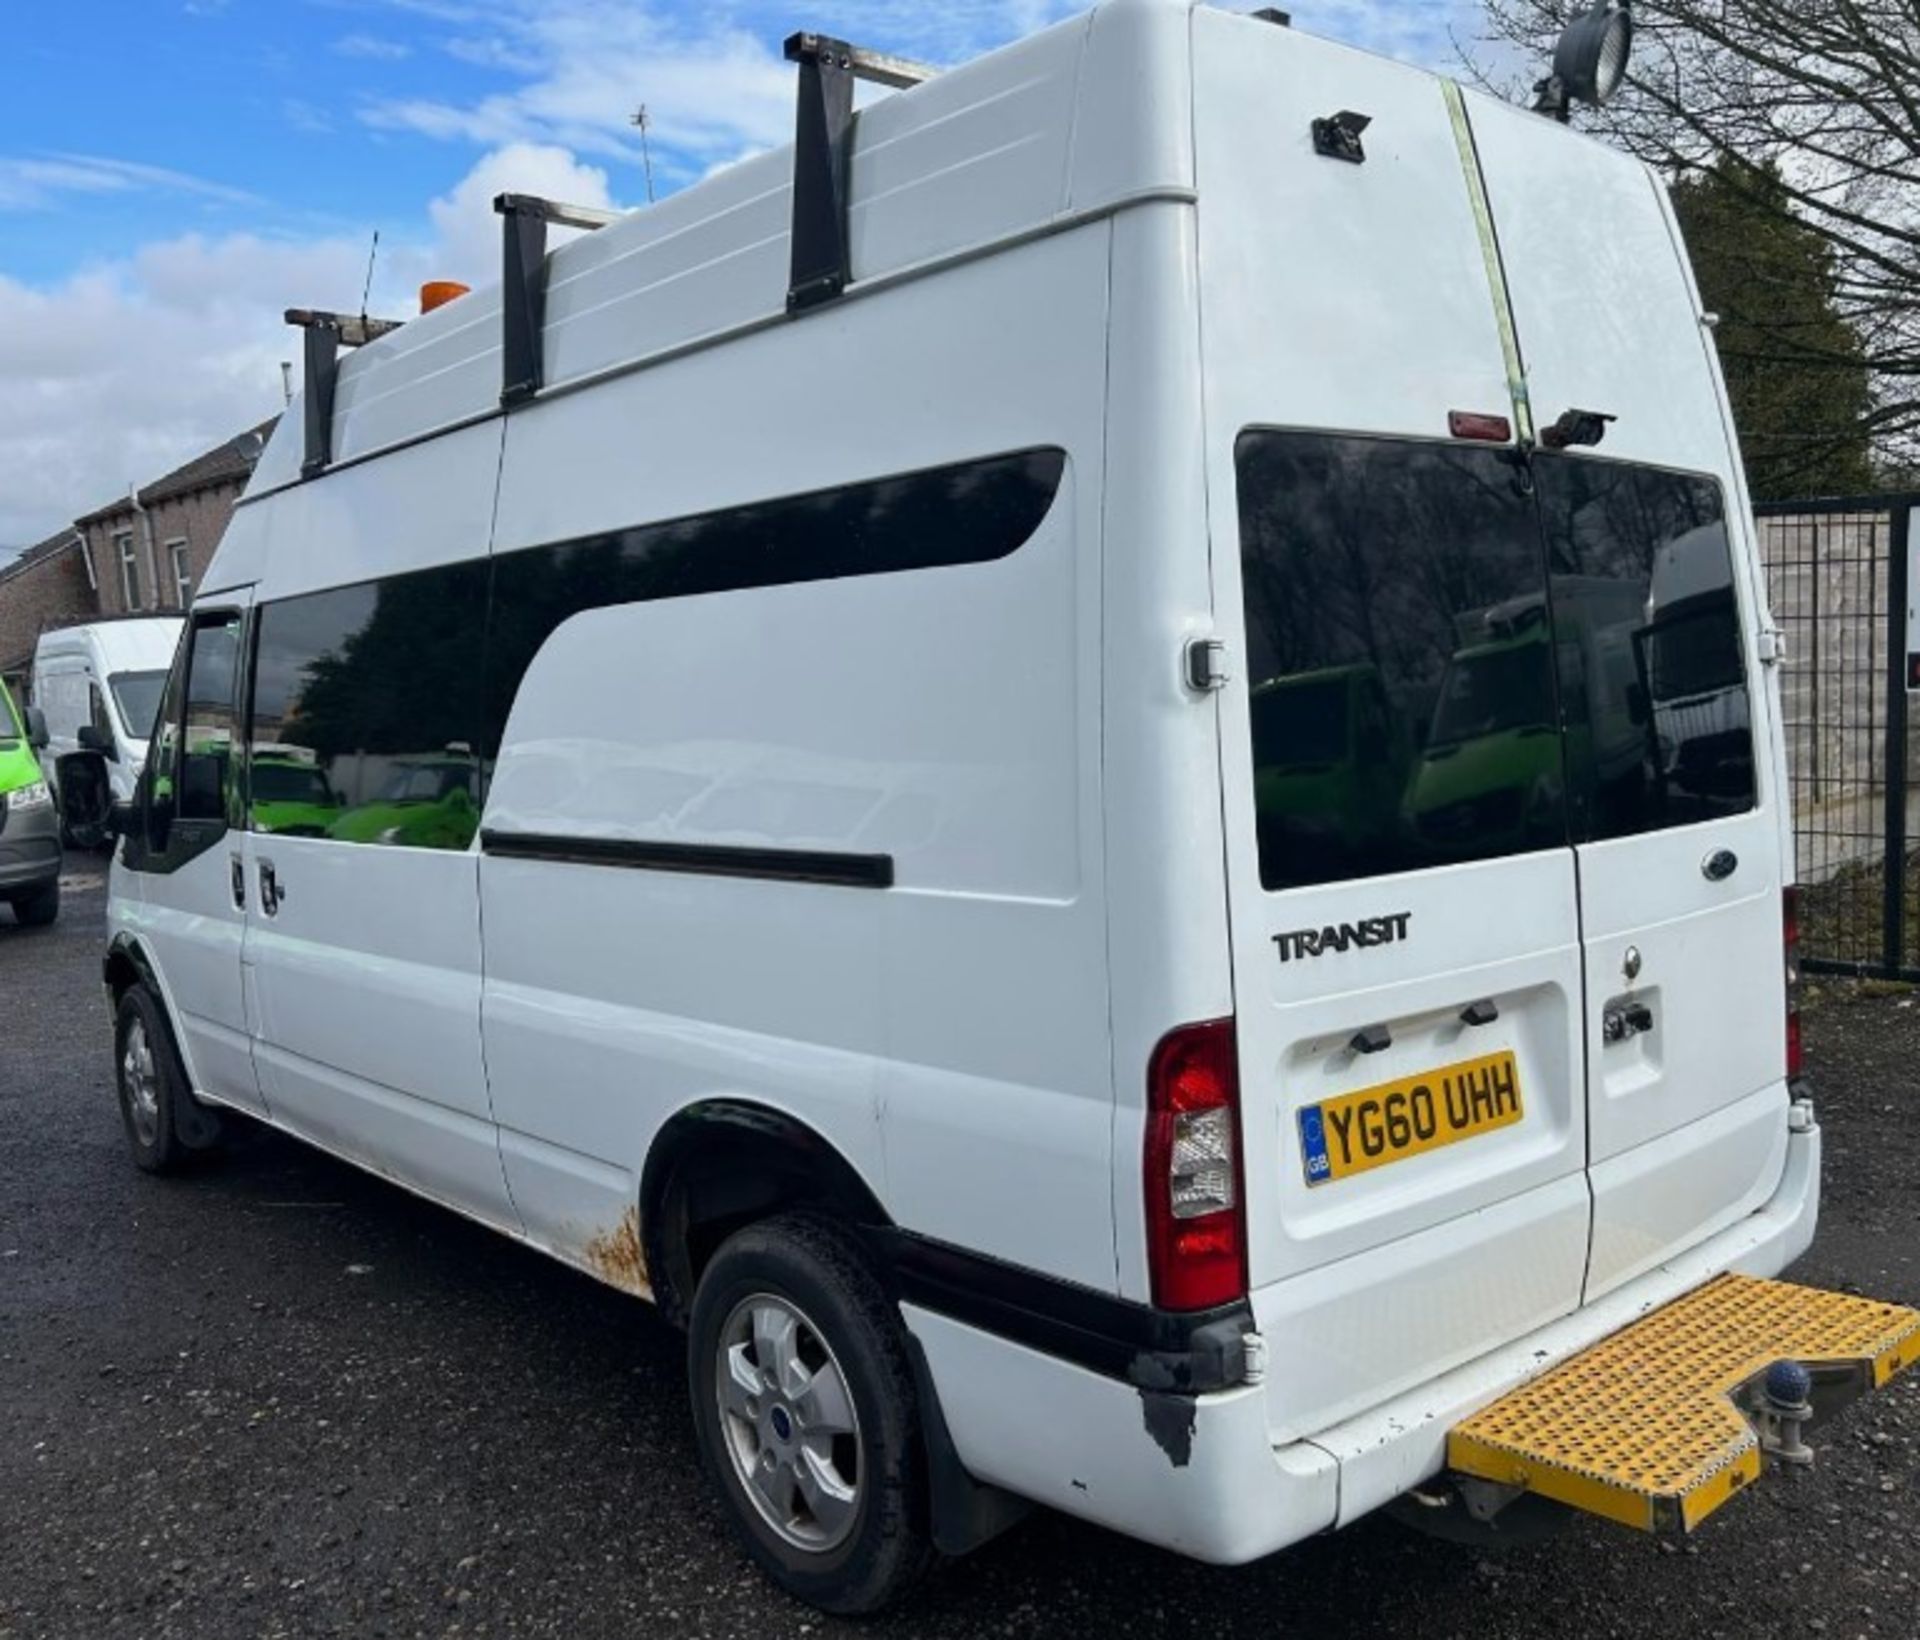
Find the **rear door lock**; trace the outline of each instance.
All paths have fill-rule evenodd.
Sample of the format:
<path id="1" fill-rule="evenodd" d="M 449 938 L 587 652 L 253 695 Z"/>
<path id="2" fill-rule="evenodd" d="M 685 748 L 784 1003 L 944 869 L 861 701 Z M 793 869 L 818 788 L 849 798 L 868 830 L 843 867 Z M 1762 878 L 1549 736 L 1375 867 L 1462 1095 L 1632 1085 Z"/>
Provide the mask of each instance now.
<path id="1" fill-rule="evenodd" d="M 1654 1026 L 1654 1018 L 1651 1008 L 1643 1002 L 1630 1001 L 1609 1005 L 1603 1012 L 1603 1039 L 1608 1044 L 1619 1043 L 1639 1035 L 1651 1032 Z"/>

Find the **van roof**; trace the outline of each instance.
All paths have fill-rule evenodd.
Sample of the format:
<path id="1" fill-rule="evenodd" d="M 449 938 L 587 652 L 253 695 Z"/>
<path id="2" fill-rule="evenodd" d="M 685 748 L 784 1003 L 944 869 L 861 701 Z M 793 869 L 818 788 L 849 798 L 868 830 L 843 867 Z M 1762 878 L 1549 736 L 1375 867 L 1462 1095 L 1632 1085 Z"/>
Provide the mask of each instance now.
<path id="1" fill-rule="evenodd" d="M 854 121 L 848 213 L 852 295 L 1152 199 L 1195 200 L 1191 14 L 1207 0 L 1105 0 L 1094 9 L 872 103 Z M 795 155 L 790 144 L 721 170 L 694 186 L 558 246 L 549 257 L 541 348 L 543 397 L 786 321 Z M 387 332 L 343 357 L 335 381 L 329 464 L 353 462 L 500 414 L 504 321 L 501 283 L 496 280 Z M 241 505 L 300 481 L 304 452 L 304 392 L 267 444 Z M 1438 78 L 1422 69 L 1395 63 L 1411 88 Z M 1286 27 L 1277 16 L 1238 14 L 1248 27 Z M 203 583 L 210 589 L 224 584 L 217 558 Z M 911 368 L 910 363 L 872 360 L 873 368 Z"/>
<path id="2" fill-rule="evenodd" d="M 181 616 L 116 617 L 57 629 L 42 633 L 36 643 L 35 664 L 60 656 L 78 655 L 93 659 L 107 672 L 166 670 L 171 664 L 182 622 Z"/>
<path id="3" fill-rule="evenodd" d="M 1145 197 L 1193 198 L 1189 14 L 1197 0 L 1107 0 L 1104 5 L 865 107 L 856 120 L 848 218 L 855 289 L 1096 216 Z M 785 320 L 794 152 L 790 144 L 722 170 L 697 185 L 556 248 L 550 260 L 543 347 L 548 392 Z M 409 322 L 343 358 L 337 378 L 331 455 L 336 465 L 489 416 L 498 410 L 502 378 L 502 295 L 497 281 Z M 254 472 L 249 499 L 298 480 L 303 454 L 303 414 L 287 414 Z"/>

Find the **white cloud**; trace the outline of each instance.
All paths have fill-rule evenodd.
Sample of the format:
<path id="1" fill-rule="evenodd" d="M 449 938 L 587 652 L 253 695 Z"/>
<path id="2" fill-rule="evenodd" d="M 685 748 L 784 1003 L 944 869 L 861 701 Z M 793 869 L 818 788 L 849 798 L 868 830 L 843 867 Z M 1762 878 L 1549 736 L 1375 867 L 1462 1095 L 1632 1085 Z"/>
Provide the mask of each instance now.
<path id="1" fill-rule="evenodd" d="M 20 156 L 0 155 L 0 209 L 33 209 L 49 207 L 65 194 L 97 195 L 148 189 L 185 194 L 224 204 L 241 205 L 259 204 L 257 196 L 230 186 L 166 168 L 125 160 L 65 152 L 46 152 Z"/>
<path id="2" fill-rule="evenodd" d="M 428 209 L 434 237 L 433 249 L 424 255 L 440 259 L 434 271 L 423 277 L 450 278 L 474 285 L 498 280 L 502 240 L 500 220 L 491 203 L 497 194 L 511 190 L 601 209 L 614 206 L 605 171 L 581 163 L 566 149 L 518 143 L 489 153 L 446 195 L 432 202 Z M 573 236 L 569 230 L 555 228 L 548 241 L 556 245 Z"/>
<path id="3" fill-rule="evenodd" d="M 334 53 L 347 57 L 366 60 L 396 62 L 411 56 L 412 48 L 404 42 L 364 33 L 352 33 L 335 40 L 331 48 Z"/>
<path id="4" fill-rule="evenodd" d="M 271 414 L 281 406 L 279 361 L 299 359 L 298 336 L 282 322 L 288 306 L 358 309 L 366 269 L 367 241 L 358 235 L 282 241 L 243 233 L 222 236 L 188 235 L 147 245 L 129 257 L 91 267 L 45 289 L 0 277 L 0 496 L 0 543 L 30 543 Z M 600 206 L 610 204 L 606 174 L 552 147 L 516 146 L 485 154 L 453 189 L 427 206 L 415 231 L 383 235 L 372 308 L 395 316 L 412 312 L 421 280 L 446 276 L 478 285 L 496 278 L 501 233 L 490 201 L 500 191 L 526 191 Z"/>

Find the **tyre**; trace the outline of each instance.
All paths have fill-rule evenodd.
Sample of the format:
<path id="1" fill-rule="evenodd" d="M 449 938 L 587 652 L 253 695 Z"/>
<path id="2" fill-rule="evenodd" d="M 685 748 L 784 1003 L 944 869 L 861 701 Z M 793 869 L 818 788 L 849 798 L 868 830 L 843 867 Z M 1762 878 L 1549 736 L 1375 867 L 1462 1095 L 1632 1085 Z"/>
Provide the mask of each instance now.
<path id="1" fill-rule="evenodd" d="M 11 902 L 17 919 L 23 926 L 44 927 L 53 924 L 57 918 L 60 906 L 60 884 L 56 879 L 35 890 L 15 897 Z"/>
<path id="2" fill-rule="evenodd" d="M 785 1591 L 830 1613 L 872 1613 L 905 1593 L 931 1559 L 923 1455 L 912 1380 L 900 1320 L 854 1239 L 829 1221 L 795 1213 L 750 1226 L 730 1237 L 708 1264 L 695 1295 L 689 1326 L 689 1375 L 697 1437 L 710 1475 L 752 1557 Z"/>
<path id="3" fill-rule="evenodd" d="M 179 1170 L 194 1152 L 212 1147 L 220 1135 L 219 1115 L 193 1100 L 172 1036 L 157 1001 L 143 985 L 133 985 L 122 995 L 116 1009 L 116 1078 L 120 1110 L 136 1166 L 149 1173 L 162 1174 Z"/>

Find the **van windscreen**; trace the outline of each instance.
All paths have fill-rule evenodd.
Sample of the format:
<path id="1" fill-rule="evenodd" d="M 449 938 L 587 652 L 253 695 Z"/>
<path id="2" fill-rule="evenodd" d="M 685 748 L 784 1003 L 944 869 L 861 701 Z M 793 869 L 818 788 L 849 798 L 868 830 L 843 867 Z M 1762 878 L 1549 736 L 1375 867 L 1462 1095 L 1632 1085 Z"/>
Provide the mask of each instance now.
<path id="1" fill-rule="evenodd" d="M 1273 891 L 1655 831 L 1752 809 L 1756 794 L 1745 654 L 1721 490 L 1709 479 L 1593 459 L 1429 443 L 1249 430 L 1237 451 L 1254 786 L 1262 882 Z"/>
<path id="2" fill-rule="evenodd" d="M 168 677 L 164 670 L 118 672 L 110 676 L 109 683 L 123 722 L 133 737 L 148 740 L 158 716 L 160 701 Z"/>

